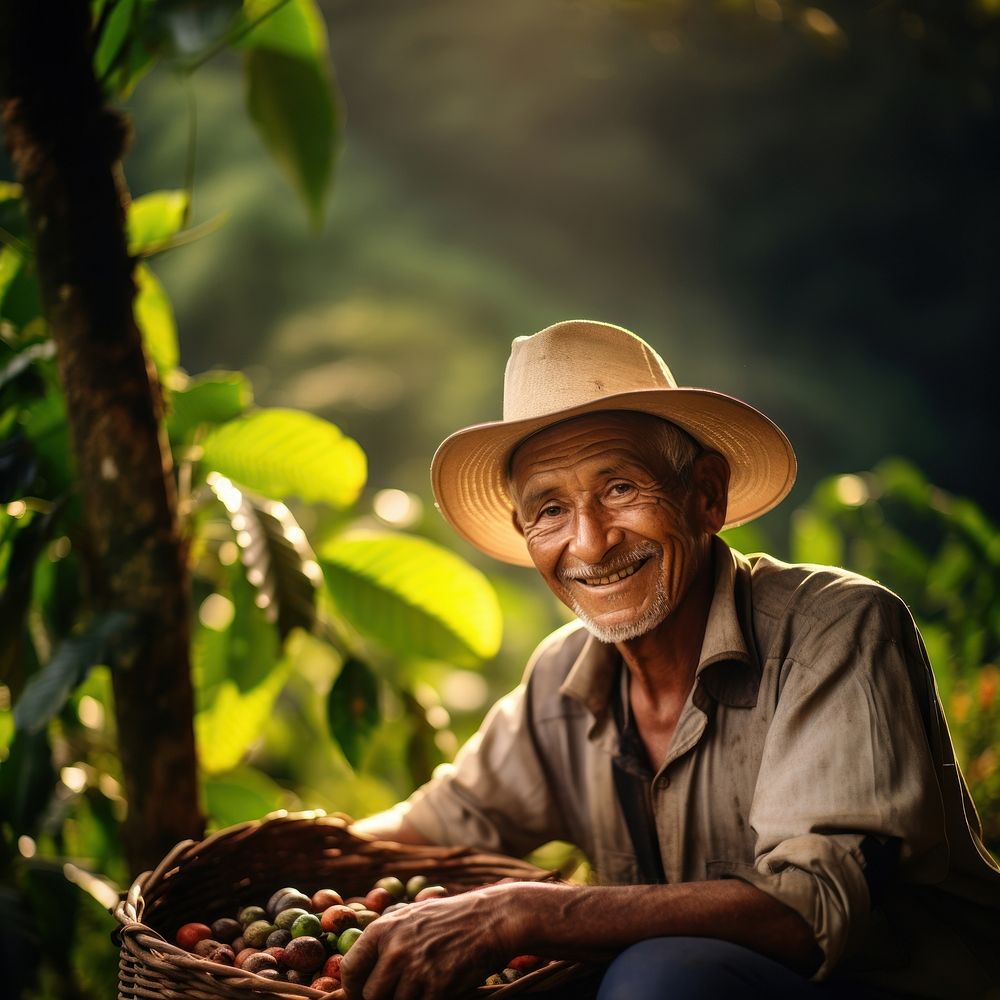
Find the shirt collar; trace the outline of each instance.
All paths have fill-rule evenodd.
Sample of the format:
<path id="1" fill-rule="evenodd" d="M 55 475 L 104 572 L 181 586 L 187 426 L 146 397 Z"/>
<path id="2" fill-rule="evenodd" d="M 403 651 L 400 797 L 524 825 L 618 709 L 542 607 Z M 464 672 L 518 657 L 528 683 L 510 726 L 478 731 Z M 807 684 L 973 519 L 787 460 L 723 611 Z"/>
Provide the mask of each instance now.
<path id="1" fill-rule="evenodd" d="M 761 670 L 752 636 L 752 612 L 750 588 L 751 567 L 747 559 L 716 537 L 713 541 L 716 574 L 715 585 L 695 680 L 716 700 L 733 707 L 752 707 L 756 702 Z M 578 701 L 597 717 L 606 709 L 621 660 L 616 648 L 589 635 L 560 688 L 561 693 Z"/>

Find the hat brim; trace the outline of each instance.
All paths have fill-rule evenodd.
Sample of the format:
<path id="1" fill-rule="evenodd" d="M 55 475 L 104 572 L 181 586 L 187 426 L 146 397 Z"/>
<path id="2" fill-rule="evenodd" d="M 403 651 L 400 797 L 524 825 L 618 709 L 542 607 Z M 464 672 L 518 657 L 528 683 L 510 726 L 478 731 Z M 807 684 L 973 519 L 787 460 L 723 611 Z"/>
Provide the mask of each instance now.
<path id="1" fill-rule="evenodd" d="M 435 452 L 431 470 L 432 487 L 441 513 L 460 535 L 483 552 L 504 562 L 524 566 L 532 565 L 524 539 L 514 526 L 507 480 L 508 463 L 513 450 L 529 436 L 549 426 L 588 413 L 612 410 L 636 411 L 657 416 L 679 425 L 704 447 L 719 452 L 727 459 L 731 472 L 726 529 L 751 521 L 775 507 L 789 492 L 795 480 L 796 458 L 788 438 L 769 418 L 748 404 L 719 392 L 697 388 L 681 387 L 668 389 L 651 389 L 611 395 L 588 403 L 523 420 L 490 422 L 465 428 L 449 436 Z"/>

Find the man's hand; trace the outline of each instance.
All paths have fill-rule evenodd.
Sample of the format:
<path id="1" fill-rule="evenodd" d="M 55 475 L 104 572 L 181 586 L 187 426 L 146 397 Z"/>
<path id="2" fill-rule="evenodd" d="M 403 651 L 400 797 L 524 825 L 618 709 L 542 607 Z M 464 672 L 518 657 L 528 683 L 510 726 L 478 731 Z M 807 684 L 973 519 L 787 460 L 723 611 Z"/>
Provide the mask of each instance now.
<path id="1" fill-rule="evenodd" d="M 508 886 L 498 885 L 448 898 L 425 900 L 379 918 L 367 928 L 344 958 L 341 973 L 348 1000 L 432 1000 L 449 997 L 481 984 L 519 952 L 515 930 L 518 924 L 515 901 Z"/>
<path id="2" fill-rule="evenodd" d="M 439 1000 L 484 982 L 488 975 L 503 968 L 510 959 L 524 953 L 587 961 L 610 958 L 628 946 L 647 937 L 682 935 L 714 937 L 740 944 L 777 960 L 807 976 L 816 970 L 822 957 L 808 925 L 796 912 L 749 884 L 734 879 L 711 882 L 605 887 L 528 882 L 498 884 L 457 896 L 414 904 L 372 922 L 346 956 L 341 970 L 348 1000 Z"/>

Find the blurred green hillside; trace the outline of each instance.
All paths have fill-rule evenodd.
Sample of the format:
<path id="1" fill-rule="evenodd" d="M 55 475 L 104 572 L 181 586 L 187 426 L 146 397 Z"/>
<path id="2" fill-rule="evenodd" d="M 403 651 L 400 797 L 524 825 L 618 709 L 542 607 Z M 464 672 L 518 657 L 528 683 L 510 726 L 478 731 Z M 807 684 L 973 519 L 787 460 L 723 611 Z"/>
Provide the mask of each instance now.
<path id="1" fill-rule="evenodd" d="M 998 511 L 987 463 L 969 460 L 990 447 L 982 411 L 995 355 L 994 226 L 997 215 L 997 27 L 974 6 L 826 4 L 829 24 L 800 4 L 607 4 L 518 0 L 506 4 L 342 0 L 325 4 L 333 54 L 348 111 L 347 135 L 326 228 L 311 240 L 301 238 L 302 210 L 250 131 L 235 63 L 211 62 L 194 77 L 198 127 L 195 221 L 225 212 L 230 220 L 217 234 L 154 262 L 176 305 L 186 367 L 249 367 L 262 402 L 303 406 L 341 421 L 372 455 L 372 484 L 427 492 L 426 469 L 437 441 L 458 426 L 499 416 L 501 374 L 511 338 L 572 315 L 604 318 L 633 328 L 661 349 L 681 383 L 710 386 L 748 398 L 785 426 L 801 457 L 799 500 L 828 472 L 869 467 L 889 452 L 909 455 L 938 483 Z M 188 123 L 185 87 L 161 72 L 140 83 L 131 108 L 138 137 L 126 170 L 135 193 L 182 183 Z"/>

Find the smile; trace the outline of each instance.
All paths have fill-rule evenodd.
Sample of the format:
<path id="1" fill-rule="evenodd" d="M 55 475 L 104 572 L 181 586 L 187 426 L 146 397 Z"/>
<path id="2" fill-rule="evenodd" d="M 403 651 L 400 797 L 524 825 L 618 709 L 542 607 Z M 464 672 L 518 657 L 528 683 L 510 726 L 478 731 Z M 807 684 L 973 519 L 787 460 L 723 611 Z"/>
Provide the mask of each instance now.
<path id="1" fill-rule="evenodd" d="M 631 576 L 644 565 L 648 560 L 648 556 L 637 562 L 633 563 L 628 566 L 606 576 L 586 578 L 576 576 L 575 581 L 583 584 L 589 587 L 595 587 L 606 586 L 620 581 Z"/>

